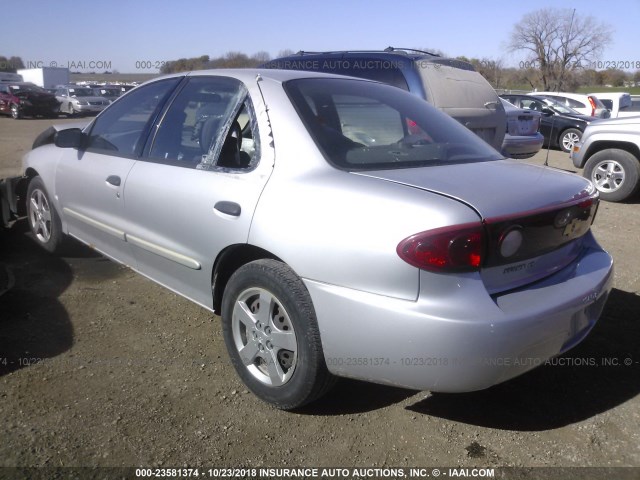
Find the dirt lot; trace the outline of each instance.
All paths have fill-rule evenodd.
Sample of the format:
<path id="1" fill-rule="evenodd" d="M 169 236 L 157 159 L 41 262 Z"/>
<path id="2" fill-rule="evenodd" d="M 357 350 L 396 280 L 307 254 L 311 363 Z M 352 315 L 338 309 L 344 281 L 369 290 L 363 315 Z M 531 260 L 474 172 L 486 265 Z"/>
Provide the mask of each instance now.
<path id="1" fill-rule="evenodd" d="M 431 394 L 343 380 L 323 401 L 296 413 L 280 412 L 260 402 L 243 387 L 228 362 L 218 317 L 80 245 L 66 258 L 51 257 L 35 246 L 20 223 L 0 240 L 0 281 L 11 285 L 0 301 L 0 466 L 189 466 L 283 466 L 436 466 L 487 467 L 510 466 L 631 466 L 640 467 L 640 257 L 637 252 L 640 235 L 640 209 L 637 201 L 626 204 L 601 204 L 594 230 L 601 243 L 613 254 L 616 262 L 615 287 L 601 320 L 587 340 L 560 361 L 483 392 L 455 395 Z M 19 169 L 19 161 L 34 139 L 52 121 L 0 119 L 0 178 Z M 566 154 L 553 150 L 549 157 L 552 167 L 573 169 Z M 543 153 L 531 161 L 543 163 Z"/>

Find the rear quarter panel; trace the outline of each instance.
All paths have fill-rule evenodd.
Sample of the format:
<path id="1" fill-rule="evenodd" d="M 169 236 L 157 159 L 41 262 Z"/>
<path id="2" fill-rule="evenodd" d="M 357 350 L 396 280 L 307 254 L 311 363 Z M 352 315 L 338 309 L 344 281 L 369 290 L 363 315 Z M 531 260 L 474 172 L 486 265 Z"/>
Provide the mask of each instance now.
<path id="1" fill-rule="evenodd" d="M 331 167 L 319 151 L 279 84 L 267 79 L 260 84 L 268 107 L 276 102 L 279 107 L 268 110 L 276 153 L 274 171 L 257 205 L 248 242 L 273 253 L 289 265 L 302 278 L 404 299 L 417 299 L 419 286 L 419 270 L 400 259 L 396 253 L 397 244 L 410 235 L 441 226 L 478 221 L 479 217 L 468 206 L 440 195 L 378 179 L 353 174 Z"/>

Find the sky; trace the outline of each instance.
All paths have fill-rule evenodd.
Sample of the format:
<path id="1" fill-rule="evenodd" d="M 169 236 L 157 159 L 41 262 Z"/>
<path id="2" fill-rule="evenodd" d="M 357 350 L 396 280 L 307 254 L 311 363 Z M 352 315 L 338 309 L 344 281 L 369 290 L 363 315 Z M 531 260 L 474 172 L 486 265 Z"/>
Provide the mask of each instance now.
<path id="1" fill-rule="evenodd" d="M 314 51 L 357 49 L 382 49 L 388 46 L 439 50 L 452 57 L 461 56 L 502 60 L 505 66 L 517 67 L 524 58 L 523 54 L 508 54 L 506 47 L 512 27 L 527 13 L 545 7 L 576 9 L 576 15 L 591 16 L 613 27 L 613 42 L 600 59 L 604 61 L 640 62 L 640 0 L 618 0 L 606 2 L 599 0 L 539 0 L 528 2 L 513 0 L 478 1 L 408 0 L 398 1 L 362 0 L 299 0 L 295 2 L 246 0 L 239 1 L 207 0 L 112 0 L 105 2 L 84 2 L 76 0 L 19 0 L 11 10 L 17 21 L 5 22 L 0 30 L 0 56 L 19 56 L 29 66 L 68 66 L 74 71 L 93 71 L 116 70 L 122 73 L 156 73 L 162 62 L 205 55 L 215 58 L 231 51 L 239 51 L 250 55 L 264 50 L 274 57 L 284 49 Z"/>

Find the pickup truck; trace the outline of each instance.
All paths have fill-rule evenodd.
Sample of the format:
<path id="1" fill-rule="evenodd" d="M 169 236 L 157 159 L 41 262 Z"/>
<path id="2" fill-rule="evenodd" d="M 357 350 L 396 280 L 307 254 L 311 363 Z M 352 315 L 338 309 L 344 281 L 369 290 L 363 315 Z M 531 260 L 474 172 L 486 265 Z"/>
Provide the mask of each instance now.
<path id="1" fill-rule="evenodd" d="M 585 130 L 579 142 L 575 144 L 570 154 L 574 167 L 585 169 L 583 175 L 592 181 L 598 190 L 602 199 L 613 202 L 619 202 L 628 199 L 638 192 L 640 188 L 640 117 L 625 117 L 603 120 L 589 124 Z"/>

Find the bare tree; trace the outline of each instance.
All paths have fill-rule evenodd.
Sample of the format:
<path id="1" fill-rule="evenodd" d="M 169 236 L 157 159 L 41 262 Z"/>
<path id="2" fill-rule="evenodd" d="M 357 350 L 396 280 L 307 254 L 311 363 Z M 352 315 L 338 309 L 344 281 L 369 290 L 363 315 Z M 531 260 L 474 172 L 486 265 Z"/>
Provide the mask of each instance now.
<path id="1" fill-rule="evenodd" d="M 539 81 L 543 89 L 559 91 L 567 84 L 570 77 L 578 70 L 591 67 L 611 41 L 611 27 L 604 23 L 599 23 L 592 16 L 578 17 L 575 10 L 547 8 L 528 13 L 513 28 L 508 47 L 511 52 L 524 50 L 528 53 L 527 66 L 533 65 L 539 75 Z"/>
<path id="2" fill-rule="evenodd" d="M 284 49 L 279 51 L 277 56 L 280 57 L 287 57 L 295 54 L 296 53 L 294 50 L 290 49 Z"/>

